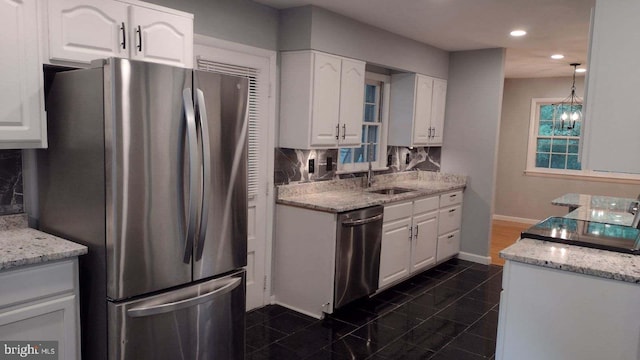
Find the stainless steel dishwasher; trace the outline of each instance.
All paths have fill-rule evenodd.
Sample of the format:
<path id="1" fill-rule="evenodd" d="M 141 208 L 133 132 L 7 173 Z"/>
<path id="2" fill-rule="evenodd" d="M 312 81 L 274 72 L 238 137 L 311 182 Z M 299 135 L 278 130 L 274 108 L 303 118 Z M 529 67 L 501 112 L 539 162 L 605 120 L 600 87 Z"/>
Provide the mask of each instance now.
<path id="1" fill-rule="evenodd" d="M 367 208 L 339 214 L 338 219 L 336 250 L 336 260 L 334 298 L 334 308 L 338 308 L 354 300 L 374 293 L 378 287 L 383 215 L 383 206 L 375 206 Z"/>

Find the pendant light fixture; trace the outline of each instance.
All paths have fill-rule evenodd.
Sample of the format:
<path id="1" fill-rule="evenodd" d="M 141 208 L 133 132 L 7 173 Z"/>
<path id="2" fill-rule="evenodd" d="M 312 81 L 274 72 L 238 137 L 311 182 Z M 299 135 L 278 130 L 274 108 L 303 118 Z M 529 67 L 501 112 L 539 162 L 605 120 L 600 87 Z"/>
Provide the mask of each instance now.
<path id="1" fill-rule="evenodd" d="M 582 104 L 582 99 L 576 95 L 576 88 L 575 83 L 577 66 L 582 65 L 579 63 L 572 63 L 569 65 L 573 67 L 573 77 L 572 81 L 571 92 L 569 96 L 562 101 L 559 105 L 558 111 L 562 114 L 560 115 L 561 123 L 561 128 L 564 129 L 566 121 L 568 130 L 575 129 L 576 123 L 582 121 L 582 110 L 581 112 Z"/>

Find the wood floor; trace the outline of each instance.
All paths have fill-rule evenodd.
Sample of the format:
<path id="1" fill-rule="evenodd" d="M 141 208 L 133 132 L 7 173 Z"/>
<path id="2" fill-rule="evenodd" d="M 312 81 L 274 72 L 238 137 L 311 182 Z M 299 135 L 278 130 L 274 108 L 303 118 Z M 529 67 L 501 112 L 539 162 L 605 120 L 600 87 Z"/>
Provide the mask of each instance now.
<path id="1" fill-rule="evenodd" d="M 531 224 L 527 224 L 500 220 L 493 220 L 493 228 L 491 242 L 490 255 L 492 260 L 492 264 L 504 266 L 504 260 L 499 257 L 499 252 L 512 244 L 519 238 L 521 232 L 531 226 Z"/>

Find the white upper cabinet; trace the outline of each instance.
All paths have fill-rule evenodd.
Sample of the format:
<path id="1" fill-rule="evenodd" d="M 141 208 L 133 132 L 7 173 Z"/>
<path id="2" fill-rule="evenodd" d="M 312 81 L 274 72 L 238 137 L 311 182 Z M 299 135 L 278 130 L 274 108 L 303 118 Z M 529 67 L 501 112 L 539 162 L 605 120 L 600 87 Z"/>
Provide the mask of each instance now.
<path id="1" fill-rule="evenodd" d="M 362 125 L 364 113 L 365 65 L 363 62 L 349 59 L 342 59 L 340 103 L 340 118 L 341 133 L 340 146 L 360 146 L 362 135 Z"/>
<path id="2" fill-rule="evenodd" d="M 193 20 L 189 18 L 175 15 L 152 9 L 135 6 L 130 6 L 130 39 L 135 39 L 132 43 L 131 54 L 132 59 L 185 67 L 193 67 Z"/>
<path id="3" fill-rule="evenodd" d="M 111 57 L 120 57 L 185 67 L 193 67 L 193 15 L 137 1 L 91 0 L 49 0 L 48 5 L 48 56 L 44 61 L 56 64 L 87 64 L 96 59 Z"/>
<path id="4" fill-rule="evenodd" d="M 640 174 L 640 162 L 636 157 L 640 152 L 640 142 L 637 137 L 640 132 L 640 116 L 635 105 L 640 101 L 640 68 L 637 63 L 640 58 L 640 1 L 621 1 L 597 0 L 593 14 L 592 30 L 588 65 L 584 131 L 583 168 L 599 171 Z"/>
<path id="5" fill-rule="evenodd" d="M 0 149 L 25 148 L 37 148 L 46 147 L 46 120 L 44 114 L 43 76 L 39 53 L 38 18 L 36 0 L 0 0 L 0 27 L 1 31 L 0 46 L 5 50 L 0 53 L 0 75 L 3 79 L 0 83 Z"/>
<path id="6" fill-rule="evenodd" d="M 128 5 L 120 2 L 99 0 L 57 0 L 48 2 L 49 42 L 49 60 L 56 60 L 89 63 L 94 59 L 112 57 L 128 57 L 129 51 L 127 41 L 127 11 Z"/>
<path id="7" fill-rule="evenodd" d="M 313 75 L 312 107 L 311 130 L 311 145 L 323 146 L 324 145 L 328 146 L 335 145 L 337 141 L 336 137 L 340 110 L 341 58 L 322 54 L 318 54 L 314 56 Z"/>
<path id="8" fill-rule="evenodd" d="M 365 62 L 313 51 L 282 52 L 281 73 L 280 119 L 280 147 L 300 149 L 327 148 L 334 148 L 342 146 L 360 146 L 362 134 L 362 123 L 364 107 Z"/>
<path id="9" fill-rule="evenodd" d="M 390 123 L 388 135 L 388 144 L 396 146 L 442 146 L 447 81 L 418 74 L 405 73 L 392 75 L 391 88 Z"/>

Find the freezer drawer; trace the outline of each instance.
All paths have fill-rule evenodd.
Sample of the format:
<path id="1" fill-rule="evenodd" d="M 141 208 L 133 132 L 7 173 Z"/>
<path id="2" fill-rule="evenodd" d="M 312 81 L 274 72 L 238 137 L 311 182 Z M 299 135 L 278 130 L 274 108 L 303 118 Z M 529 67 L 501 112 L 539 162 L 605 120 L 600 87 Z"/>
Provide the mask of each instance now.
<path id="1" fill-rule="evenodd" d="M 245 272 L 242 270 L 227 276 L 183 288 L 128 302 L 108 304 L 109 328 L 109 359 L 166 360 L 186 359 L 193 360 L 233 359 L 244 360 L 245 334 Z"/>

